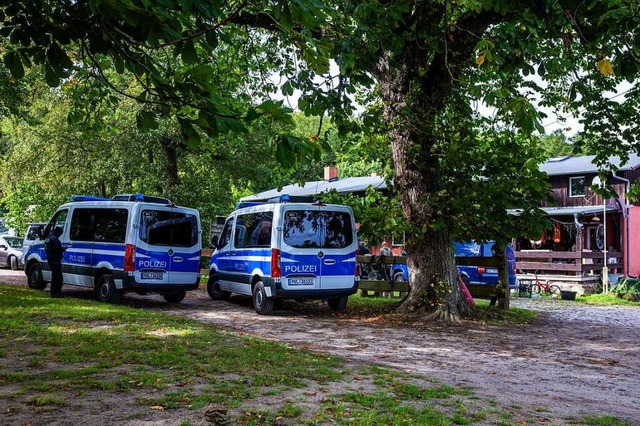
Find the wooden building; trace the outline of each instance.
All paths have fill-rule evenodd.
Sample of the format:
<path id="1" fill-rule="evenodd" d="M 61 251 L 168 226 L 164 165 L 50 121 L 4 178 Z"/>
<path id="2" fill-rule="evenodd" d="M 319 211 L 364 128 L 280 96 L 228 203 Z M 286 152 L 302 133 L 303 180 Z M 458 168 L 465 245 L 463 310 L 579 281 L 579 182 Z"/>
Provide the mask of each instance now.
<path id="1" fill-rule="evenodd" d="M 532 279 L 536 274 L 539 279 L 553 281 L 564 289 L 585 292 L 592 291 L 600 280 L 605 262 L 609 272 L 609 282 L 614 281 L 621 275 L 640 275 L 640 259 L 637 254 L 640 247 L 640 205 L 630 202 L 627 197 L 631 185 L 637 181 L 640 175 L 640 157 L 631 154 L 628 162 L 622 166 L 619 158 L 613 157 L 609 160 L 617 171 L 610 174 L 606 180 L 607 187 L 613 190 L 615 196 L 606 199 L 591 190 L 600 185 L 594 156 L 570 157 L 555 157 L 541 165 L 541 170 L 547 173 L 554 202 L 550 205 L 546 203 L 542 205 L 554 225 L 542 235 L 516 238 L 514 244 L 521 279 Z"/>

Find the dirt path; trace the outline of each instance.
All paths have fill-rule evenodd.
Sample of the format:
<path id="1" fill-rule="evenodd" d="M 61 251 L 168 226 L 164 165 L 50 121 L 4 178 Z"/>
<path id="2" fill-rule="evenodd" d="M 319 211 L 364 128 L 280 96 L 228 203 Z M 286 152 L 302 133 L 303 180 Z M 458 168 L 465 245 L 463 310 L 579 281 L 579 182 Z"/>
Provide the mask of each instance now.
<path id="1" fill-rule="evenodd" d="M 190 292 L 181 305 L 168 306 L 162 298 L 127 295 L 122 302 L 136 307 L 161 311 L 219 325 L 236 331 L 340 356 L 359 362 L 379 364 L 436 379 L 451 385 L 468 387 L 477 394 L 494 400 L 504 406 L 517 406 L 530 412 L 551 411 L 561 424 L 561 418 L 601 415 L 612 415 L 636 425 L 640 418 L 640 308 L 618 307 L 595 307 L 567 301 L 549 300 L 513 299 L 511 304 L 543 312 L 537 325 L 503 327 L 468 324 L 458 327 L 444 327 L 432 324 L 406 327 L 392 326 L 336 315 L 327 308 L 286 303 L 287 310 L 279 310 L 268 316 L 258 316 L 251 307 L 249 299 L 237 297 L 225 302 L 214 302 L 203 292 Z M 24 274 L 0 270 L 0 281 L 25 285 Z M 89 292 L 65 286 L 64 293 L 86 297 Z"/>

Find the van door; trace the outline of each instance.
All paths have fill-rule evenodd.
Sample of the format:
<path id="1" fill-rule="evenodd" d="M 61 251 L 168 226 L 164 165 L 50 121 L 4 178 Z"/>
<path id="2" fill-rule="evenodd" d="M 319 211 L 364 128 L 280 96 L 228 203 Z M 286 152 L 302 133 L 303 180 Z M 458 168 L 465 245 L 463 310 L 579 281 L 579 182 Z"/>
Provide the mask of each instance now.
<path id="1" fill-rule="evenodd" d="M 173 254 L 171 256 L 170 273 L 170 282 L 174 284 L 194 284 L 199 280 L 200 274 L 201 242 L 199 213 L 197 211 L 175 208 L 171 220 L 171 236 Z"/>
<path id="2" fill-rule="evenodd" d="M 64 282 L 87 287 L 93 287 L 93 281 L 92 258 L 93 252 L 94 230 L 95 209 L 91 208 L 86 208 L 76 207 L 72 209 L 70 222 L 68 232 L 64 232 L 61 238 L 62 244 L 67 248 L 63 256 L 63 270 Z"/>
<path id="3" fill-rule="evenodd" d="M 284 208 L 283 215 L 283 237 L 280 255 L 281 263 L 282 284 L 283 290 L 319 290 L 321 286 L 321 264 L 324 253 L 321 240 L 324 230 L 324 220 L 319 207 L 300 207 L 293 206 Z"/>
<path id="4" fill-rule="evenodd" d="M 44 240 L 55 228 L 59 226 L 63 228 L 63 235 L 59 238 L 64 247 L 68 245 L 68 232 L 67 221 L 69 210 L 67 209 L 61 209 L 56 212 L 51 220 L 47 225 L 44 232 L 42 244 L 38 244 L 35 250 L 29 252 L 35 252 L 40 258 L 46 260 L 41 264 L 42 274 L 44 281 L 51 281 L 52 274 L 46 259 L 46 252 L 44 246 Z M 68 276 L 67 265 L 70 252 L 66 251 L 64 252 L 62 261 L 63 283 L 67 283 Z"/>
<path id="5" fill-rule="evenodd" d="M 231 291 L 231 268 L 232 264 L 230 250 L 231 252 L 231 238 L 234 221 L 234 217 L 229 217 L 224 226 L 222 232 L 218 241 L 217 248 L 212 257 L 211 263 L 216 265 L 218 272 L 217 274 L 219 283 L 222 290 Z"/>
<path id="6" fill-rule="evenodd" d="M 323 224 L 322 233 L 320 240 L 322 251 L 320 262 L 321 290 L 344 289 L 353 287 L 355 283 L 355 253 L 357 246 L 355 238 L 355 226 L 351 210 L 327 210 L 323 209 L 319 213 Z"/>
<path id="7" fill-rule="evenodd" d="M 192 284 L 197 281 L 199 274 L 199 266 L 201 243 L 199 225 L 199 217 L 195 211 L 163 206 L 142 206 L 140 213 L 140 219 L 138 232 L 139 238 L 136 249 L 136 281 L 151 284 Z"/>

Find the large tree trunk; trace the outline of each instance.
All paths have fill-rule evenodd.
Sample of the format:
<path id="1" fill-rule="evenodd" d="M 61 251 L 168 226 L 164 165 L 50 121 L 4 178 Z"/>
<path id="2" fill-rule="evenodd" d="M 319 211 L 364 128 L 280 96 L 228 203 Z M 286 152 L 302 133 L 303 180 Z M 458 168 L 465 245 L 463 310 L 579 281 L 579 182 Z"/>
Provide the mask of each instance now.
<path id="1" fill-rule="evenodd" d="M 163 172 L 164 178 L 164 184 L 161 190 L 161 195 L 169 195 L 177 187 L 180 181 L 179 179 L 178 166 L 178 151 L 176 147 L 177 143 L 171 138 L 166 136 L 159 139 L 159 144 L 165 156 L 163 163 L 164 168 Z"/>
<path id="2" fill-rule="evenodd" d="M 431 204 L 430 196 L 444 189 L 439 160 L 433 149 L 435 141 L 433 124 L 437 115 L 442 109 L 446 95 L 450 89 L 446 83 L 448 76 L 431 74 L 426 77 L 419 72 L 423 64 L 413 57 L 404 59 L 405 68 L 395 66 L 392 71 L 385 59 L 380 60 L 375 73 L 379 83 L 384 104 L 385 121 L 390 125 L 396 186 L 399 194 L 404 216 L 411 228 L 411 236 L 407 243 L 411 290 L 399 310 L 408 313 L 430 313 L 432 317 L 451 323 L 459 322 L 461 315 L 469 314 L 470 308 L 459 287 L 455 262 L 452 237 L 448 227 L 433 227 L 434 211 L 438 207 Z M 431 68 L 446 71 L 444 66 Z"/>

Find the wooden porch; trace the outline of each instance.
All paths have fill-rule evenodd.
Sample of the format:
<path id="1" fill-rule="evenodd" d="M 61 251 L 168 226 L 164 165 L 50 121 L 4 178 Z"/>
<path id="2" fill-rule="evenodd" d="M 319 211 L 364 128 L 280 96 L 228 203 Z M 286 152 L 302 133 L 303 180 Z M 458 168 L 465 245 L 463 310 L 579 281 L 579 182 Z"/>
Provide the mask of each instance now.
<path id="1" fill-rule="evenodd" d="M 576 291 L 580 294 L 593 292 L 600 281 L 604 264 L 604 252 L 587 250 L 577 251 L 527 250 L 515 251 L 519 280 L 530 280 L 537 278 L 542 281 L 549 281 L 560 286 L 564 290 Z M 609 274 L 621 273 L 623 269 L 622 252 L 616 251 L 607 251 L 606 256 Z"/>

